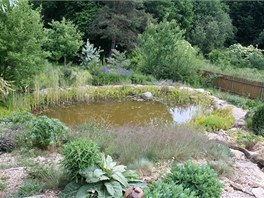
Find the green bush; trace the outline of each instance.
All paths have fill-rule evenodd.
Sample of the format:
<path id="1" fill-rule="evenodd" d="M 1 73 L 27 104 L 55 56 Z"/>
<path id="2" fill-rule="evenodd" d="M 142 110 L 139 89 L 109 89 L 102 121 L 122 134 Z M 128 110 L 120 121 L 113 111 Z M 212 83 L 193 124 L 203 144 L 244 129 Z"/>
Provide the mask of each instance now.
<path id="1" fill-rule="evenodd" d="M 256 135 L 260 135 L 264 136 L 264 105 L 263 105 L 259 107 L 258 107 L 254 114 L 252 118 L 252 128 Z"/>
<path id="2" fill-rule="evenodd" d="M 183 36 L 184 32 L 180 30 L 175 20 L 169 21 L 164 21 L 158 24 L 149 24 L 144 33 L 141 35 L 139 45 L 136 49 L 133 54 L 134 55 L 133 59 L 135 63 L 135 68 L 145 74 L 150 74 L 159 79 L 170 79 L 176 81 L 182 81 L 191 83 L 195 83 L 199 80 L 198 69 L 198 65 L 200 64 L 200 60 L 197 55 L 198 51 L 194 48 L 191 45 L 188 41 L 184 40 Z"/>
<path id="3" fill-rule="evenodd" d="M 100 153 L 99 148 L 96 143 L 90 140 L 84 139 L 80 139 L 71 142 L 67 144 L 63 145 L 62 152 L 63 156 L 64 154 L 64 160 L 63 158 L 62 163 L 65 169 L 68 173 L 71 178 L 77 182 L 83 180 L 83 177 L 78 173 L 82 170 L 88 167 L 90 167 L 94 165 L 99 165 L 101 162 L 101 157 Z"/>
<path id="4" fill-rule="evenodd" d="M 232 114 L 232 110 L 228 108 L 224 109 L 218 109 L 214 111 L 209 115 L 204 115 L 194 119 L 191 123 L 192 124 L 197 124 L 206 128 L 206 130 L 211 132 L 216 131 L 222 129 L 226 130 L 227 129 L 232 127 L 235 121 L 235 120 Z"/>
<path id="5" fill-rule="evenodd" d="M 192 191 L 195 192 L 196 196 L 206 198 L 219 198 L 223 184 L 218 180 L 217 175 L 208 165 L 203 165 L 195 164 L 189 161 L 188 161 L 183 165 L 177 165 L 172 168 L 171 173 L 166 179 L 167 182 L 171 182 L 171 181 L 175 183 L 175 185 L 182 185 L 184 189 L 188 188 Z"/>
<path id="6" fill-rule="evenodd" d="M 52 119 L 47 117 L 48 116 L 40 116 L 33 122 L 31 131 L 30 132 L 30 136 L 34 144 L 42 148 L 53 147 L 53 148 L 59 146 L 64 142 L 66 141 L 68 132 L 68 127 L 66 127 L 63 123 L 56 119 Z"/>
<path id="7" fill-rule="evenodd" d="M 184 189 L 182 185 L 175 185 L 175 183 L 173 182 L 166 183 L 160 180 L 161 181 L 158 181 L 152 182 L 150 188 L 146 188 L 144 191 L 144 197 L 149 198 L 195 198 L 195 192 L 193 192 L 189 189 Z"/>

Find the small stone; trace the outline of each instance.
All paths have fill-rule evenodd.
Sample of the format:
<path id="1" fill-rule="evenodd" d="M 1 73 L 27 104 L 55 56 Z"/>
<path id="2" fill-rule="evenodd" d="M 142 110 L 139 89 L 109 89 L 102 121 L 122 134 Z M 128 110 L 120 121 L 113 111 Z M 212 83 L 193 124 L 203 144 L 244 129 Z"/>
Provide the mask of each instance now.
<path id="1" fill-rule="evenodd" d="M 253 187 L 252 192 L 256 198 L 263 198 L 264 196 L 264 189 L 262 188 L 254 188 Z"/>
<path id="2" fill-rule="evenodd" d="M 145 100 L 152 100 L 153 98 L 153 96 L 151 92 L 146 92 L 142 94 L 142 98 Z"/>
<path id="3" fill-rule="evenodd" d="M 235 158 L 240 160 L 245 159 L 245 157 L 244 153 L 241 152 L 237 150 L 230 149 L 232 153 L 233 153 Z"/>

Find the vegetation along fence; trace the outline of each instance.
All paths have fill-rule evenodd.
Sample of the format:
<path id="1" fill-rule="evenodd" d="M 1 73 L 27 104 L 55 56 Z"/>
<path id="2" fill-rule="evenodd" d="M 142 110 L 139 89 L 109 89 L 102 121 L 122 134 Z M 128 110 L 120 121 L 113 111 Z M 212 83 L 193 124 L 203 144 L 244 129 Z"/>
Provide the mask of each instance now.
<path id="1" fill-rule="evenodd" d="M 204 71 L 205 76 L 208 80 L 209 77 L 213 85 L 214 86 L 220 90 L 232 93 L 254 99 L 258 99 L 264 101 L 264 81 L 262 82 L 252 81 L 232 76 L 225 75 L 223 74 L 210 72 L 208 71 Z"/>

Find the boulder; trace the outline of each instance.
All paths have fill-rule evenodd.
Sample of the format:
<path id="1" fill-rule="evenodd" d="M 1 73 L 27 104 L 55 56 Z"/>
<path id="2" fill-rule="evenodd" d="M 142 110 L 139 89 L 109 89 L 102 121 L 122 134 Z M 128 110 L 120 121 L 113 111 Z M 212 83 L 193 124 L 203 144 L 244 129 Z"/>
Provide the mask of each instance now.
<path id="1" fill-rule="evenodd" d="M 141 97 L 145 100 L 152 100 L 153 98 L 153 96 L 151 92 L 147 92 L 143 93 Z"/>

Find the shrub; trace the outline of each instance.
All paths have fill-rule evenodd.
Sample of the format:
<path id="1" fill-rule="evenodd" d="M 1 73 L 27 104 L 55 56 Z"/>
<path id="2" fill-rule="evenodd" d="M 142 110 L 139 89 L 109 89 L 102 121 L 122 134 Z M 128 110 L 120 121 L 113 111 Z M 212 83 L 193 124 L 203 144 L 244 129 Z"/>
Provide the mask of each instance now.
<path id="1" fill-rule="evenodd" d="M 130 76 L 130 81 L 131 79 L 132 84 L 147 84 L 149 81 L 150 83 L 153 82 L 153 79 L 149 76 L 144 75 L 140 74 L 134 74 Z"/>
<path id="2" fill-rule="evenodd" d="M 250 132 L 242 131 L 243 130 L 238 130 L 236 135 L 235 140 L 239 145 L 249 150 L 252 150 L 253 148 L 261 138 L 258 136 Z"/>
<path id="3" fill-rule="evenodd" d="M 101 162 L 101 158 L 99 148 L 96 143 L 90 140 L 84 139 L 80 139 L 71 142 L 67 144 L 63 145 L 62 152 L 64 156 L 62 163 L 65 169 L 71 178 L 72 179 L 77 182 L 79 181 L 83 181 L 84 178 L 78 172 L 88 167 L 90 167 L 94 165 L 99 165 Z"/>
<path id="4" fill-rule="evenodd" d="M 197 67 L 201 62 L 197 56 L 197 50 L 191 46 L 191 44 L 185 40 L 184 40 L 183 36 L 184 32 L 180 30 L 175 20 L 169 21 L 164 21 L 158 24 L 149 24 L 145 32 L 141 35 L 140 40 L 139 47 L 134 51 L 134 55 L 133 60 L 136 61 L 136 66 L 138 70 L 145 74 L 150 74 L 159 79 L 171 79 L 175 81 L 182 81 L 192 83 L 197 82 L 199 78 Z"/>
<path id="5" fill-rule="evenodd" d="M 216 131 L 222 129 L 226 130 L 227 129 L 232 127 L 235 121 L 235 120 L 232 114 L 232 110 L 228 108 L 224 109 L 218 109 L 214 111 L 209 115 L 204 115 L 194 119 L 191 123 L 192 124 L 197 124 L 205 127 L 207 131 Z"/>
<path id="6" fill-rule="evenodd" d="M 177 185 L 182 185 L 184 189 L 188 188 L 192 191 L 195 192 L 196 196 L 206 198 L 219 198 L 220 196 L 221 190 L 223 186 L 218 179 L 216 173 L 207 165 L 201 165 L 195 164 L 189 161 L 182 165 L 177 165 L 172 168 L 171 173 L 166 179 L 168 181 L 172 181 Z"/>
<path id="7" fill-rule="evenodd" d="M 264 105 L 263 105 L 259 107 L 258 107 L 252 118 L 252 128 L 256 135 L 260 135 L 264 136 Z"/>
<path id="8" fill-rule="evenodd" d="M 68 127 L 66 127 L 63 123 L 56 119 L 52 119 L 47 117 L 48 116 L 40 116 L 33 122 L 31 132 L 30 130 L 30 135 L 32 140 L 34 144 L 42 148 L 53 147 L 53 148 L 61 145 L 62 143 L 66 141 L 68 132 Z"/>
<path id="9" fill-rule="evenodd" d="M 175 183 L 173 182 L 169 182 L 167 183 L 160 180 L 158 181 L 152 182 L 150 188 L 146 188 L 144 191 L 144 197 L 149 198 L 149 197 L 154 198 L 195 198 L 195 192 L 193 192 L 189 189 L 184 189 L 182 185 L 175 185 Z"/>

